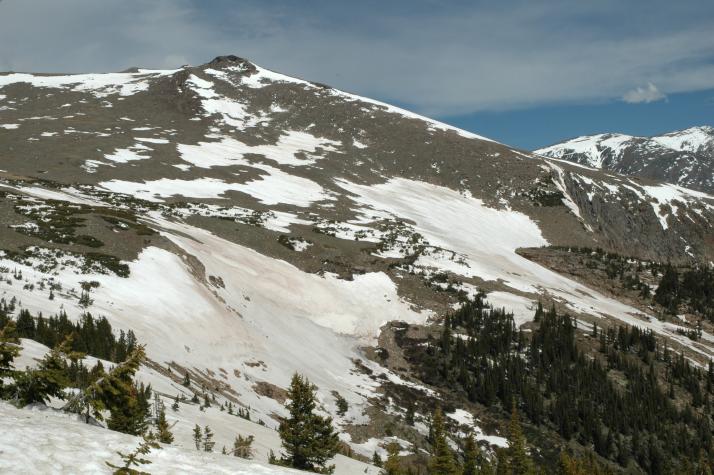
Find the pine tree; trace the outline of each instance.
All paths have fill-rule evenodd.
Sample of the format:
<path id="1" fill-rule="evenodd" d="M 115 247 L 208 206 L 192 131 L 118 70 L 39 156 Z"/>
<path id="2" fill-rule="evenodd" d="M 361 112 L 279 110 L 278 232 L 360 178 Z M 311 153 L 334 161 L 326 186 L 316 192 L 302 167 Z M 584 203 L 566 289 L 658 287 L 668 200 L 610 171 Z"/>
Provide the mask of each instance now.
<path id="1" fill-rule="evenodd" d="M 68 387 L 70 383 L 68 359 L 75 363 L 84 357 L 84 354 L 71 351 L 73 336 L 69 334 L 63 342 L 57 345 L 47 354 L 43 358 L 36 369 L 29 369 L 23 372 L 16 373 L 16 397 L 22 405 L 37 403 L 47 403 L 52 398 L 65 399 L 64 389 Z"/>
<path id="2" fill-rule="evenodd" d="M 204 430 L 203 441 L 202 447 L 205 452 L 212 452 L 215 445 L 213 438 L 214 435 L 209 426 L 205 426 Z"/>
<path id="3" fill-rule="evenodd" d="M 465 438 L 464 451 L 464 462 L 462 474 L 465 475 L 479 475 L 478 459 L 479 451 L 472 432 Z"/>
<path id="4" fill-rule="evenodd" d="M 5 397 L 4 393 L 5 389 L 3 385 L 3 378 L 11 378 L 15 375 L 15 370 L 13 366 L 14 359 L 19 355 L 21 350 L 20 341 L 17 337 L 15 323 L 10 319 L 0 331 L 0 397 Z"/>
<path id="5" fill-rule="evenodd" d="M 188 387 L 186 388 L 190 387 L 191 383 L 190 376 L 188 372 L 186 372 L 184 376 L 184 378 L 182 382 L 183 386 Z"/>
<path id="6" fill-rule="evenodd" d="M 347 412 L 349 408 L 349 406 L 347 400 L 340 394 L 336 392 L 335 391 L 335 396 L 337 408 L 337 414 L 341 416 L 344 416 Z"/>
<path id="7" fill-rule="evenodd" d="M 106 425 L 111 429 L 138 436 L 145 429 L 147 413 L 144 406 L 148 407 L 148 400 L 145 404 L 140 402 L 139 392 L 132 378 L 145 358 L 145 351 L 143 346 L 136 346 L 130 353 L 125 361 L 119 364 L 107 373 L 102 375 L 81 393 L 72 397 L 63 409 L 84 414 L 88 421 L 90 414 L 99 420 L 103 420 L 102 412 L 107 410 L 111 413 Z M 147 399 L 146 388 L 142 393 L 141 398 Z"/>
<path id="8" fill-rule="evenodd" d="M 325 467 L 326 462 L 337 454 L 339 444 L 338 437 L 332 426 L 332 419 L 328 417 L 322 417 L 314 413 L 316 405 L 315 387 L 304 377 L 296 373 L 292 379 L 289 394 L 289 401 L 286 406 L 290 416 L 280 424 L 279 431 L 285 451 L 282 457 L 282 462 L 287 466 L 304 470 L 331 472 L 335 466 Z"/>
<path id="9" fill-rule="evenodd" d="M 166 418 L 165 407 L 161 404 L 158 415 L 157 419 L 156 426 L 158 441 L 162 443 L 168 444 L 173 443 L 174 437 L 169 428 L 169 425 Z"/>
<path id="10" fill-rule="evenodd" d="M 507 461 L 509 470 L 512 475 L 529 475 L 535 473 L 534 465 L 527 452 L 527 444 L 522 429 L 516 405 L 514 400 L 512 406 L 511 419 L 509 425 L 509 446 L 507 452 Z"/>
<path id="11" fill-rule="evenodd" d="M 179 398 L 178 394 L 177 394 L 172 405 L 172 409 L 174 412 L 178 412 L 179 410 Z"/>
<path id="12" fill-rule="evenodd" d="M 384 475 L 401 475 L 403 472 L 400 464 L 399 453 L 401 448 L 399 444 L 395 442 L 391 442 L 386 446 L 387 454 L 387 459 L 385 463 L 384 462 L 384 467 L 381 473 Z"/>
<path id="13" fill-rule="evenodd" d="M 253 453 L 252 444 L 254 440 L 254 436 L 252 435 L 245 437 L 238 435 L 234 441 L 232 453 L 234 456 L 246 459 L 250 459 Z"/>
<path id="14" fill-rule="evenodd" d="M 406 408 L 405 417 L 405 423 L 413 427 L 414 423 L 415 411 L 414 402 L 410 400 Z"/>
<path id="15" fill-rule="evenodd" d="M 193 443 L 196 447 L 196 450 L 201 450 L 201 439 L 203 439 L 203 431 L 202 433 L 201 428 L 202 427 L 197 424 L 196 424 L 193 429 Z"/>
<path id="16" fill-rule="evenodd" d="M 376 450 L 373 454 L 372 459 L 372 464 L 376 466 L 381 468 L 383 464 L 383 461 L 380 455 Z"/>
<path id="17" fill-rule="evenodd" d="M 431 457 L 428 464 L 429 474 L 448 475 L 454 475 L 458 473 L 458 468 L 454 460 L 454 456 L 448 444 L 445 429 L 443 414 L 438 406 L 434 413 L 431 429 L 432 445 Z"/>
<path id="18" fill-rule="evenodd" d="M 161 448 L 154 438 L 153 434 L 150 433 L 143 436 L 143 440 L 137 448 L 133 452 L 126 454 L 118 451 L 117 453 L 121 458 L 124 463 L 124 465 L 120 467 L 109 462 L 104 462 L 110 467 L 116 469 L 113 473 L 115 475 L 148 475 L 148 473 L 131 468 L 133 466 L 138 466 L 153 463 L 149 460 L 142 457 L 148 455 L 152 449 L 159 449 Z"/>

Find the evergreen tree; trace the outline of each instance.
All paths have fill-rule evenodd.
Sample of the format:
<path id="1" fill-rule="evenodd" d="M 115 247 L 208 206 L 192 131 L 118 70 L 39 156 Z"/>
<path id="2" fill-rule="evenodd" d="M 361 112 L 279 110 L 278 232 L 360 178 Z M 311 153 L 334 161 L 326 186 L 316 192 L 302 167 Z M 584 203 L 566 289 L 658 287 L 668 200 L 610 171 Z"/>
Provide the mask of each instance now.
<path id="1" fill-rule="evenodd" d="M 200 450 L 201 448 L 202 435 L 202 431 L 199 425 L 197 424 L 196 424 L 193 430 L 193 438 L 196 449 L 196 450 Z"/>
<path id="2" fill-rule="evenodd" d="M 478 459 L 479 451 L 472 432 L 465 438 L 464 449 L 464 461 L 462 473 L 464 475 L 479 475 Z"/>
<path id="3" fill-rule="evenodd" d="M 509 438 L 508 436 L 509 445 L 507 453 L 507 461 L 509 472 L 513 475 L 528 475 L 535 474 L 535 469 L 532 461 L 527 452 L 527 445 L 516 406 L 515 401 L 513 401 L 511 415 L 511 419 L 509 425 Z"/>
<path id="4" fill-rule="evenodd" d="M 47 403 L 53 397 L 65 400 L 64 389 L 70 385 L 69 372 L 69 367 L 65 358 L 70 358 L 75 362 L 84 356 L 71 351 L 72 339 L 71 335 L 42 358 L 36 369 L 29 369 L 23 372 L 17 372 L 15 377 L 16 383 L 16 397 L 19 403 L 23 405 L 35 403 Z"/>
<path id="5" fill-rule="evenodd" d="M 213 438 L 214 435 L 209 426 L 205 426 L 203 436 L 203 444 L 202 442 L 203 451 L 208 452 L 212 452 L 215 445 Z"/>
<path id="6" fill-rule="evenodd" d="M 71 398 L 63 409 L 85 414 L 88 420 L 90 415 L 98 419 L 103 420 L 102 412 L 106 410 L 111 414 L 106 424 L 110 429 L 134 435 L 142 433 L 146 426 L 148 401 L 141 403 L 139 399 L 139 392 L 132 378 L 145 358 L 145 351 L 143 346 L 136 346 L 124 362 L 119 364 L 107 373 L 102 375 L 81 393 Z M 146 388 L 142 393 L 141 398 L 146 400 Z"/>
<path id="7" fill-rule="evenodd" d="M 441 408 L 437 407 L 433 415 L 433 419 L 431 428 L 432 446 L 431 457 L 428 464 L 428 473 L 436 475 L 454 475 L 458 473 L 458 468 L 454 460 L 454 455 L 449 446 L 447 440 L 443 415 Z"/>
<path id="8" fill-rule="evenodd" d="M 337 411 L 338 415 L 343 416 L 348 412 L 349 406 L 347 400 L 340 394 L 336 392 L 335 391 L 335 396 L 337 408 L 338 409 Z"/>
<path id="9" fill-rule="evenodd" d="M 315 387 L 304 377 L 296 373 L 292 379 L 288 395 L 289 401 L 286 406 L 290 416 L 280 424 L 279 431 L 285 451 L 282 457 L 282 462 L 287 466 L 299 469 L 331 473 L 335 466 L 325 467 L 326 462 L 337 454 L 339 444 L 338 437 L 332 426 L 332 419 L 328 417 L 323 417 L 314 413 L 316 405 Z"/>
<path id="10" fill-rule="evenodd" d="M 150 433 L 143 436 L 143 440 L 137 448 L 133 452 L 126 454 L 118 451 L 117 453 L 121 458 L 124 463 L 124 465 L 120 467 L 109 462 L 104 462 L 110 467 L 116 470 L 112 473 L 115 475 L 150 475 L 146 472 L 143 472 L 132 468 L 132 466 L 138 466 L 149 464 L 152 462 L 151 461 L 143 457 L 149 454 L 152 449 L 159 449 L 161 448 L 154 438 L 153 434 Z"/>
<path id="11" fill-rule="evenodd" d="M 22 309 L 19 313 L 16 324 L 17 335 L 22 338 L 35 339 L 35 323 L 30 313 L 27 309 Z"/>
<path id="12" fill-rule="evenodd" d="M 375 450 L 372 457 L 372 464 L 376 466 L 381 468 L 383 464 L 383 461 L 379 453 Z"/>
<path id="13" fill-rule="evenodd" d="M 173 443 L 174 437 L 169 428 L 169 425 L 166 418 L 165 409 L 161 403 L 158 415 L 156 425 L 157 435 L 158 441 L 162 443 L 168 444 Z"/>
<path id="14" fill-rule="evenodd" d="M 405 415 L 405 421 L 407 425 L 413 426 L 414 425 L 414 421 L 415 411 L 414 402 L 410 400 L 407 405 Z"/>
<path id="15" fill-rule="evenodd" d="M 3 378 L 13 378 L 15 371 L 13 364 L 14 360 L 19 354 L 21 349 L 20 342 L 16 335 L 16 327 L 14 322 L 10 320 L 0 330 L 0 397 L 6 397 L 6 389 L 3 385 Z"/>
<path id="16" fill-rule="evenodd" d="M 246 459 L 250 459 L 253 453 L 252 444 L 254 440 L 254 436 L 252 435 L 245 437 L 238 435 L 234 441 L 233 448 L 232 452 L 234 456 Z"/>
<path id="17" fill-rule="evenodd" d="M 395 442 L 391 442 L 386 446 L 387 452 L 387 459 L 385 463 L 384 462 L 384 467 L 381 473 L 384 475 L 402 475 L 403 472 L 401 468 L 399 456 L 400 448 L 401 448 L 399 444 Z"/>

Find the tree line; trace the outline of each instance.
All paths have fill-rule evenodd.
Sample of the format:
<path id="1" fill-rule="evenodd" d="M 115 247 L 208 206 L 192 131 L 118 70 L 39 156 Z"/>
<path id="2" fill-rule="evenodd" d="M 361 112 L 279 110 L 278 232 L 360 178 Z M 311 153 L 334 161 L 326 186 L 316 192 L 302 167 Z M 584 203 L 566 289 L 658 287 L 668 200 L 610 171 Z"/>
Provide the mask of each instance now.
<path id="1" fill-rule="evenodd" d="M 446 317 L 439 339 L 429 339 L 428 345 L 403 343 L 404 353 L 426 383 L 452 391 L 473 402 L 504 412 L 514 402 L 532 425 L 556 430 L 564 441 L 573 440 L 586 447 L 592 447 L 598 455 L 624 467 L 634 463 L 649 473 L 669 473 L 703 457 L 708 465 L 714 458 L 712 445 L 711 396 L 714 374 L 711 365 L 708 372 L 696 368 L 682 355 L 677 355 L 657 340 L 651 332 L 629 327 L 610 328 L 604 331 L 594 327 L 589 340 L 600 343 L 595 355 L 576 345 L 576 321 L 570 317 L 539 306 L 535 313 L 536 328 L 528 336 L 515 326 L 512 315 L 504 310 L 489 308 L 481 295 Z"/>

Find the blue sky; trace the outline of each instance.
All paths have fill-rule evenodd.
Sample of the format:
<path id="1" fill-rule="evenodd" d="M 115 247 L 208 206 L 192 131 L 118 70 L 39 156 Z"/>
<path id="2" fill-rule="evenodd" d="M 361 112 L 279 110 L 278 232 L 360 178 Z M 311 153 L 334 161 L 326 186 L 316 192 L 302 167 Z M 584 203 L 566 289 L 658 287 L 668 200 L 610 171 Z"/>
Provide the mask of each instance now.
<path id="1" fill-rule="evenodd" d="M 620 100 L 615 100 L 599 103 L 590 103 L 559 105 L 542 105 L 537 107 L 503 111 L 486 111 L 460 116 L 443 116 L 442 120 L 462 128 L 476 131 L 495 140 L 528 150 L 532 150 L 556 143 L 568 138 L 596 133 L 617 132 L 640 136 L 649 136 L 700 125 L 714 125 L 714 89 L 696 92 L 673 94 L 662 100 L 650 103 L 630 104 Z"/>
<path id="2" fill-rule="evenodd" d="M 133 66 L 161 68 L 203 63 L 220 54 L 237 54 L 269 68 L 403 106 L 515 146 L 535 148 L 577 135 L 611 131 L 648 135 L 701 124 L 714 125 L 714 3 L 710 0 L 604 0 L 590 1 L 554 0 L 453 1 L 441 0 L 344 1 L 336 0 L 101 0 L 0 0 L 0 70 L 72 72 L 121 70 Z"/>

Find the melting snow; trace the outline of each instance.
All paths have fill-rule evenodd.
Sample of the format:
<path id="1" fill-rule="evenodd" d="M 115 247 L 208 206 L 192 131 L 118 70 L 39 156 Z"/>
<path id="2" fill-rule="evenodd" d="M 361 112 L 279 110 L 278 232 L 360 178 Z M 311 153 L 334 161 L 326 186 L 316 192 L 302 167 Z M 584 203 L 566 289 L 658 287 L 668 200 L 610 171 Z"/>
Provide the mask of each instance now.
<path id="1" fill-rule="evenodd" d="M 207 168 L 218 166 L 227 166 L 237 164 L 246 164 L 245 155 L 252 154 L 261 155 L 268 159 L 283 165 L 299 166 L 313 164 L 325 151 L 335 151 L 340 142 L 318 137 L 306 132 L 287 130 L 278 139 L 277 144 L 252 146 L 232 138 L 225 137 L 219 142 L 201 142 L 196 145 L 179 144 L 178 149 L 182 159 L 198 167 Z"/>
<path id="2" fill-rule="evenodd" d="M 90 92 L 98 98 L 106 97 L 115 94 L 126 96 L 148 90 L 149 84 L 148 79 L 164 76 L 171 76 L 179 70 L 140 70 L 135 73 L 115 73 L 93 74 L 61 75 L 37 75 L 21 73 L 13 73 L 0 76 L 0 87 L 17 83 L 29 83 L 35 87 L 58 88 L 65 88 L 80 92 Z"/>

